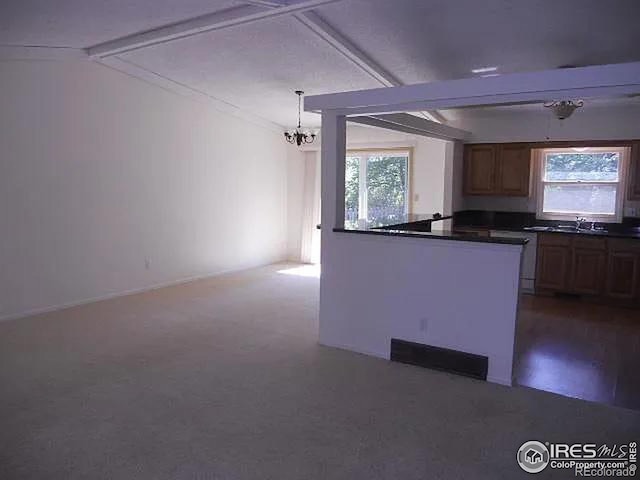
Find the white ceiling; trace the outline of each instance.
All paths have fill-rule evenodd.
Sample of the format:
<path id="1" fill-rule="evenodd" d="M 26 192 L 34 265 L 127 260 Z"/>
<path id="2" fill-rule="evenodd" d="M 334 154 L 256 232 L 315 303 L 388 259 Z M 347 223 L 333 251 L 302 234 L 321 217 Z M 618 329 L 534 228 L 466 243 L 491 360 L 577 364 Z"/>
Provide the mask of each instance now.
<path id="1" fill-rule="evenodd" d="M 635 0 L 426 0 L 351 0 L 323 7 L 318 11 L 330 22 L 346 33 L 374 59 L 382 63 L 407 84 L 472 76 L 471 69 L 486 66 L 498 66 L 500 72 L 507 73 L 542 70 L 565 65 L 579 66 L 626 62 L 640 60 L 640 29 L 637 22 L 640 17 L 640 1 Z"/>
<path id="2" fill-rule="evenodd" d="M 525 0 L 342 0 L 313 10 L 381 68 L 406 84 L 472 76 L 471 68 L 496 65 L 501 73 L 541 70 L 567 65 L 577 66 L 634 61 L 640 61 L 640 0 Z M 296 100 L 293 90 L 300 88 L 311 94 L 377 87 L 380 83 L 306 27 L 293 16 L 283 16 L 192 36 L 118 55 L 123 60 L 281 125 L 293 125 L 296 120 Z M 61 46 L 84 48 L 131 34 L 197 16 L 243 5 L 241 0 L 1 0 L 0 5 L 0 45 Z M 316 115 L 306 114 L 302 121 L 315 125 L 320 122 Z"/>
<path id="3" fill-rule="evenodd" d="M 230 0 L 1 0 L 0 5 L 0 45 L 55 46 L 83 48 L 130 34 L 235 6 L 241 5 L 242 1 Z"/>
<path id="4" fill-rule="evenodd" d="M 294 124 L 297 106 L 297 98 L 293 91 L 299 88 L 310 94 L 379 87 L 381 85 L 357 68 L 320 38 L 308 32 L 305 26 L 293 19 L 285 17 L 203 34 L 119 55 L 123 59 L 213 96 L 254 112 L 281 125 Z M 307 124 L 318 124 L 318 115 L 305 113 L 302 120 Z"/>

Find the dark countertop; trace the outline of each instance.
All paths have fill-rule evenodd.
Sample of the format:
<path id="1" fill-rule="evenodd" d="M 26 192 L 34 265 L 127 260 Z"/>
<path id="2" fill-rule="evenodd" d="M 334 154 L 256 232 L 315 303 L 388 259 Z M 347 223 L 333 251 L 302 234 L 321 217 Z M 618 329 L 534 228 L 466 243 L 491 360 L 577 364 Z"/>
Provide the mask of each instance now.
<path id="1" fill-rule="evenodd" d="M 606 231 L 592 230 L 543 230 L 543 228 L 554 227 L 561 225 L 573 225 L 571 221 L 540 220 L 535 218 L 535 213 L 529 212 L 504 212 L 473 210 L 454 212 L 453 219 L 454 228 L 472 228 L 511 231 L 526 231 L 538 233 L 549 233 L 593 236 L 617 238 L 640 239 L 640 218 L 625 217 L 622 223 L 596 223 L 596 227 L 605 229 Z"/>
<path id="2" fill-rule="evenodd" d="M 405 237 L 461 241 L 471 242 L 516 245 L 525 245 L 528 240 L 524 238 L 483 237 L 466 233 L 460 233 L 453 231 L 449 228 L 442 228 L 442 222 L 451 221 L 452 217 L 448 216 L 436 218 L 432 215 L 410 214 L 403 216 L 396 216 L 392 218 L 376 219 L 370 219 L 356 223 L 350 224 L 346 222 L 344 228 L 333 228 L 334 232 Z M 433 230 L 433 223 L 438 223 L 439 230 Z"/>

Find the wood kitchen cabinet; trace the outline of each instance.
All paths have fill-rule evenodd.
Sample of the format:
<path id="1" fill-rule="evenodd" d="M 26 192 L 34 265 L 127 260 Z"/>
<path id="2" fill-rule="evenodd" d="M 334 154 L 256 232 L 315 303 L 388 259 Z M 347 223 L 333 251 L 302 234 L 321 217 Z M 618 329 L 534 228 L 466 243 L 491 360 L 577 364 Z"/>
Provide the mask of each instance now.
<path id="1" fill-rule="evenodd" d="M 569 271 L 571 256 L 570 243 L 569 239 L 564 236 L 547 234 L 538 234 L 538 241 L 537 261 L 536 270 L 536 290 L 566 291 L 568 285 Z"/>
<path id="2" fill-rule="evenodd" d="M 511 196 L 529 196 L 531 153 L 531 147 L 521 144 L 505 144 L 498 147 L 497 166 L 497 174 L 496 189 L 500 195 Z"/>
<path id="3" fill-rule="evenodd" d="M 538 254 L 536 280 L 536 289 L 544 289 L 560 291 L 565 291 L 568 284 L 568 271 L 570 256 L 570 252 L 568 247 L 549 245 L 540 245 L 538 248 Z"/>
<path id="4" fill-rule="evenodd" d="M 591 295 L 598 295 L 602 294 L 604 287 L 604 279 L 606 271 L 607 253 L 607 239 L 590 237 L 574 236 L 571 239 L 571 258 L 569 283 L 568 290 L 573 293 Z"/>
<path id="5" fill-rule="evenodd" d="M 465 194 L 474 195 L 489 195 L 494 194 L 496 187 L 497 161 L 497 149 L 496 145 L 471 145 L 465 148 L 464 173 L 464 188 Z"/>
<path id="6" fill-rule="evenodd" d="M 530 183 L 530 167 L 531 147 L 526 144 L 478 144 L 476 145 L 466 145 L 465 150 L 464 177 L 464 193 L 469 195 L 529 196 Z"/>
<path id="7" fill-rule="evenodd" d="M 606 282 L 606 293 L 607 297 L 628 300 L 638 299 L 640 296 L 640 290 L 639 286 L 640 278 L 640 245 L 636 246 L 636 242 L 628 240 L 612 240 L 608 254 L 608 266 Z"/>
<path id="8" fill-rule="evenodd" d="M 608 238 L 596 238 L 572 234 L 540 233 L 538 237 L 536 280 L 536 293 L 553 293 L 557 292 L 578 294 L 602 299 L 606 298 L 623 301 L 627 304 L 640 305 L 640 240 Z"/>
<path id="9" fill-rule="evenodd" d="M 628 198 L 631 200 L 640 200 L 640 142 L 633 142 L 631 149 L 631 160 L 629 174 L 629 179 Z"/>

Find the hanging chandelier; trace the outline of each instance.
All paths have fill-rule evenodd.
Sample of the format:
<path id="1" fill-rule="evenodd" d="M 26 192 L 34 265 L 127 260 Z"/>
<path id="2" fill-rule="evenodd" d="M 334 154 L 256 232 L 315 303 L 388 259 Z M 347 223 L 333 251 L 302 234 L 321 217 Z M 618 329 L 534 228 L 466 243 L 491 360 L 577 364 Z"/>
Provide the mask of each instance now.
<path id="1" fill-rule="evenodd" d="M 286 141 L 292 144 L 296 144 L 300 146 L 303 144 L 309 144 L 313 142 L 316 138 L 316 134 L 308 131 L 304 131 L 301 126 L 301 99 L 304 92 L 300 90 L 296 90 L 295 93 L 298 97 L 298 122 L 297 127 L 293 130 L 284 132 L 284 134 Z"/>
<path id="2" fill-rule="evenodd" d="M 544 103 L 544 107 L 550 108 L 555 116 L 559 119 L 563 120 L 571 116 L 576 109 L 582 107 L 584 103 L 583 100 L 578 100 L 574 101 L 570 100 L 564 100 L 560 101 L 553 101 Z"/>

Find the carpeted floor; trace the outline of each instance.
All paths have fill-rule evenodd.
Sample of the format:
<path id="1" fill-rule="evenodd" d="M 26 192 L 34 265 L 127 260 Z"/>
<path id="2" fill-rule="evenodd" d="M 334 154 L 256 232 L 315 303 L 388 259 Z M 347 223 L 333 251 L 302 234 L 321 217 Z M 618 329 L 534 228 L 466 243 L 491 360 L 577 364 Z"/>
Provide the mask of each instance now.
<path id="1" fill-rule="evenodd" d="M 640 439 L 640 413 L 569 398 L 521 387 L 509 388 L 319 346 L 316 342 L 318 291 L 318 278 L 279 274 L 281 264 L 0 324 L 0 479 L 307 479 L 495 479 L 530 478 L 515 464 L 516 450 L 526 440 L 621 443 Z M 540 478 L 571 478 L 572 473 L 547 471 Z"/>

